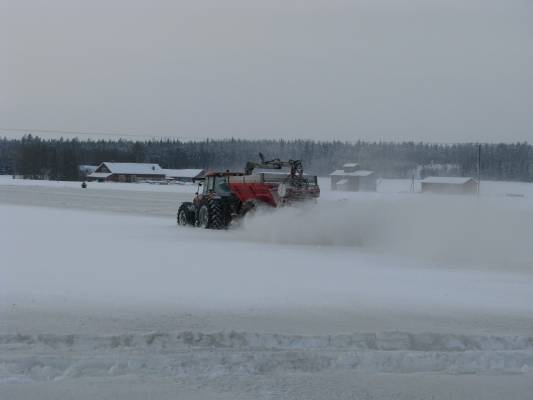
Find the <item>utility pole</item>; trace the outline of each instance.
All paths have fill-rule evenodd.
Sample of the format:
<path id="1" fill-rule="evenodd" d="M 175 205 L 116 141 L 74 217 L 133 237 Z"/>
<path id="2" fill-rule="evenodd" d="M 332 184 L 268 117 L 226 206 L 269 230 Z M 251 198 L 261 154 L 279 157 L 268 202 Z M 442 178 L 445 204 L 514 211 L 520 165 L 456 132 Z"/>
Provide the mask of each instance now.
<path id="1" fill-rule="evenodd" d="M 478 163 L 477 167 L 478 171 L 478 185 L 477 190 L 479 196 L 480 193 L 481 175 L 481 155 L 482 145 L 480 144 L 478 144 Z"/>

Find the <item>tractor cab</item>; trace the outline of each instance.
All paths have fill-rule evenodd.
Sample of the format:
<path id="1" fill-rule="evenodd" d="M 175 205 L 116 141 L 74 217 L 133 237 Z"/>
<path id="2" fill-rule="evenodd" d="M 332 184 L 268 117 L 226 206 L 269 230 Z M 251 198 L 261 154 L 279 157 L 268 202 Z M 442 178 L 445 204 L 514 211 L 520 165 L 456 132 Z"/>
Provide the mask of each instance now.
<path id="1" fill-rule="evenodd" d="M 203 193 L 205 195 L 209 193 L 214 193 L 220 196 L 226 196 L 231 195 L 231 191 L 229 186 L 228 177 L 226 176 L 218 176 L 208 176 L 204 182 Z"/>
<path id="2" fill-rule="evenodd" d="M 220 198 L 230 200 L 233 195 L 229 183 L 229 178 L 233 176 L 242 176 L 242 173 L 236 173 L 227 171 L 225 172 L 213 172 L 207 173 L 204 177 L 195 179 L 199 182 L 195 198 L 193 200 L 193 204 L 198 208 L 210 198 Z"/>
<path id="3" fill-rule="evenodd" d="M 231 172 L 227 171 L 222 173 L 215 173 L 215 172 L 206 174 L 205 178 L 204 178 L 202 194 L 205 195 L 211 194 L 215 194 L 219 196 L 228 196 L 233 195 L 229 185 L 229 181 L 230 177 L 237 176 L 241 176 L 244 174 L 240 173 Z"/>

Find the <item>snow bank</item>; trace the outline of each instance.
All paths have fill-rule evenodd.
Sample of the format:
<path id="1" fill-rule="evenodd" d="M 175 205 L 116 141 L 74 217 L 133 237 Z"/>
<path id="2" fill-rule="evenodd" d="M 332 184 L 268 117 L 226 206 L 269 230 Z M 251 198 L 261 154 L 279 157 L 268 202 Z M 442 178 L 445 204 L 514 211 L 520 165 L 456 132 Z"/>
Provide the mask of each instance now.
<path id="1" fill-rule="evenodd" d="M 195 331 L 185 331 L 177 333 L 157 332 L 142 334 L 137 333 L 105 336 L 72 334 L 0 334 L 0 346 L 7 351 L 27 347 L 37 347 L 55 349 L 70 349 L 83 351 L 143 348 L 164 350 L 203 349 L 268 350 L 328 349 L 349 350 L 458 352 L 473 351 L 533 351 L 533 336 L 466 335 L 462 334 L 428 333 L 413 333 L 398 331 L 390 331 L 375 333 L 361 333 L 314 336 L 225 331 L 210 333 Z"/>
<path id="2" fill-rule="evenodd" d="M 231 374 L 250 375 L 277 372 L 315 372 L 329 370 L 348 369 L 360 371 L 397 373 L 434 372 L 457 374 L 524 373 L 533 365 L 533 337 L 508 337 L 425 334 L 412 334 L 404 332 L 365 333 L 348 335 L 307 337 L 239 332 L 219 333 L 182 332 L 177 334 L 165 333 L 153 333 L 141 335 L 128 334 L 113 336 L 43 335 L 0 335 L 0 381 L 51 380 L 73 379 L 83 377 L 128 375 L 185 376 L 207 376 Z"/>

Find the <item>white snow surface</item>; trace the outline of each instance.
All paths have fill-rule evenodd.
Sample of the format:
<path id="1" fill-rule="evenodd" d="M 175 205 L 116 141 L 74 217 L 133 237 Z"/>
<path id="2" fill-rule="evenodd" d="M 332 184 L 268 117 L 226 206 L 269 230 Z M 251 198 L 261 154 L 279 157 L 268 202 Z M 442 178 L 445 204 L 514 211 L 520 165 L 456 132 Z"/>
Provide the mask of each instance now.
<path id="1" fill-rule="evenodd" d="M 322 180 L 322 197 L 316 205 L 261 213 L 224 232 L 176 227 L 175 216 L 178 201 L 192 198 L 194 185 L 92 184 L 84 191 L 78 183 L 34 182 L 1 178 L 0 187 L 0 399 L 58 398 L 315 399 L 498 399 L 502 398 L 529 399 L 533 388 L 533 223 L 532 185 L 516 183 L 482 183 L 483 197 L 409 194 L 410 181 L 381 181 L 379 193 L 330 192 Z M 506 197 L 507 193 L 521 193 L 525 197 Z"/>
<path id="2" fill-rule="evenodd" d="M 175 193 L 177 192 L 194 193 L 199 185 L 188 183 L 180 183 L 158 182 L 150 183 L 134 182 L 130 183 L 114 182 L 87 182 L 88 189 L 93 191 L 98 190 L 121 190 L 139 192 L 137 191 L 152 192 L 164 192 Z M 68 188 L 76 189 L 80 188 L 82 182 L 70 181 L 56 181 L 42 180 L 20 179 L 13 179 L 12 176 L 0 175 L 0 187 L 8 188 L 11 187 L 18 187 L 59 189 Z"/>

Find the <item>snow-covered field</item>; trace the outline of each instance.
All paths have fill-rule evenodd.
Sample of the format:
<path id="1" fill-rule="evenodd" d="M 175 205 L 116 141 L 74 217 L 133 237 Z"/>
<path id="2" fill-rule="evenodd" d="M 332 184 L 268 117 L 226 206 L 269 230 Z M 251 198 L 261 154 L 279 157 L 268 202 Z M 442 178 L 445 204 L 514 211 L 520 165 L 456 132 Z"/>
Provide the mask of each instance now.
<path id="1" fill-rule="evenodd" d="M 473 197 L 409 194 L 409 181 L 382 181 L 379 193 L 336 193 L 328 191 L 327 180 L 322 183 L 323 194 L 319 204 L 301 209 L 287 209 L 254 217 L 237 229 L 221 232 L 176 227 L 174 217 L 178 201 L 189 199 L 196 189 L 193 185 L 160 186 L 140 184 L 91 184 L 83 191 L 77 183 L 18 181 L 3 176 L 0 180 L 0 398 L 152 399 L 390 399 L 530 399 L 533 388 L 533 184 L 485 182 L 483 196 Z"/>

